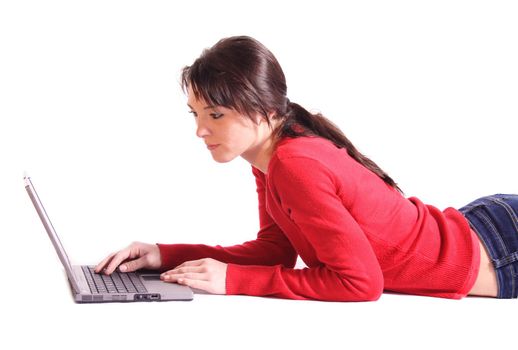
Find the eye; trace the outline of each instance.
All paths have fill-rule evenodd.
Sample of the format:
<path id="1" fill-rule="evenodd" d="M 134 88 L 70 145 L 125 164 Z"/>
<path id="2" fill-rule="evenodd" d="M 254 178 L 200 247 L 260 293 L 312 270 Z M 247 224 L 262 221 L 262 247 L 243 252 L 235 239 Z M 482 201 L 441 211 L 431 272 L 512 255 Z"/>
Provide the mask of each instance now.
<path id="1" fill-rule="evenodd" d="M 224 116 L 222 115 L 224 114 L 220 113 L 214 112 L 216 113 L 211 113 L 210 116 L 214 119 L 218 119 Z"/>
<path id="2" fill-rule="evenodd" d="M 197 113 L 191 110 L 192 111 L 187 112 L 193 115 L 195 117 L 197 117 Z"/>

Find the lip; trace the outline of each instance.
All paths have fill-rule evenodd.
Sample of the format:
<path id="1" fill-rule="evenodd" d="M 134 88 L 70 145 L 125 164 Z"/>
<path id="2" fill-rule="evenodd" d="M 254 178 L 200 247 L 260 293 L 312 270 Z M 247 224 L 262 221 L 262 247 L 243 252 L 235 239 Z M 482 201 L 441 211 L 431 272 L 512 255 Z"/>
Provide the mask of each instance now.
<path id="1" fill-rule="evenodd" d="M 215 149 L 220 145 L 218 144 L 208 144 L 207 147 L 207 149 L 211 151 Z"/>

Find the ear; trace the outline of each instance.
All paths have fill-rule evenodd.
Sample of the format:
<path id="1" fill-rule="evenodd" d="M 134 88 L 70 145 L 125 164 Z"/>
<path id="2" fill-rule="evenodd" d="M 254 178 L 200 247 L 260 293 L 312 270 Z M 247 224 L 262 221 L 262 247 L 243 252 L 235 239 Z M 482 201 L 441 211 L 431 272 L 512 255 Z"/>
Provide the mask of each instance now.
<path id="1" fill-rule="evenodd" d="M 275 112 L 271 112 L 265 117 L 264 115 L 258 114 L 255 116 L 256 118 L 255 120 L 258 125 L 262 123 L 270 124 L 271 125 L 273 121 L 276 114 Z"/>

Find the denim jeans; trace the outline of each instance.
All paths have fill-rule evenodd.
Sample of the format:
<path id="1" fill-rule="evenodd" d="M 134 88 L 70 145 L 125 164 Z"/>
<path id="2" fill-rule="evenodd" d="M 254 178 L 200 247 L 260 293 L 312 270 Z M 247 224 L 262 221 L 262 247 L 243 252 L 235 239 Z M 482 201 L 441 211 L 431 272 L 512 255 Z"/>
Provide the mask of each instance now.
<path id="1" fill-rule="evenodd" d="M 498 194 L 478 199 L 467 205 L 459 209 L 467 219 L 471 227 L 477 234 L 486 248 L 489 256 L 495 268 L 498 286 L 498 298 L 517 298 L 518 290 L 518 195 Z"/>

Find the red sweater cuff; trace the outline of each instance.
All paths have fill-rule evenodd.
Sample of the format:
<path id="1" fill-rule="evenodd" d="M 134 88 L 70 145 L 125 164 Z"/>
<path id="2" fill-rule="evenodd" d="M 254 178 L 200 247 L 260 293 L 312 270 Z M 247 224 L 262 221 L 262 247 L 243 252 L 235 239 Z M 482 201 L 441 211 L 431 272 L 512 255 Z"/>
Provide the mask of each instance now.
<path id="1" fill-rule="evenodd" d="M 276 275 L 275 271 L 281 268 L 281 265 L 273 266 L 241 265 L 231 264 L 227 264 L 226 285 L 226 294 L 234 295 L 266 296 L 275 294 L 275 291 L 271 288 L 277 284 L 274 281 Z"/>
<path id="2" fill-rule="evenodd" d="M 161 259 L 161 264 L 160 271 L 166 271 L 174 268 L 186 261 L 191 260 L 192 254 L 189 253 L 193 248 L 186 244 L 162 244 L 156 243 L 159 248 Z"/>

